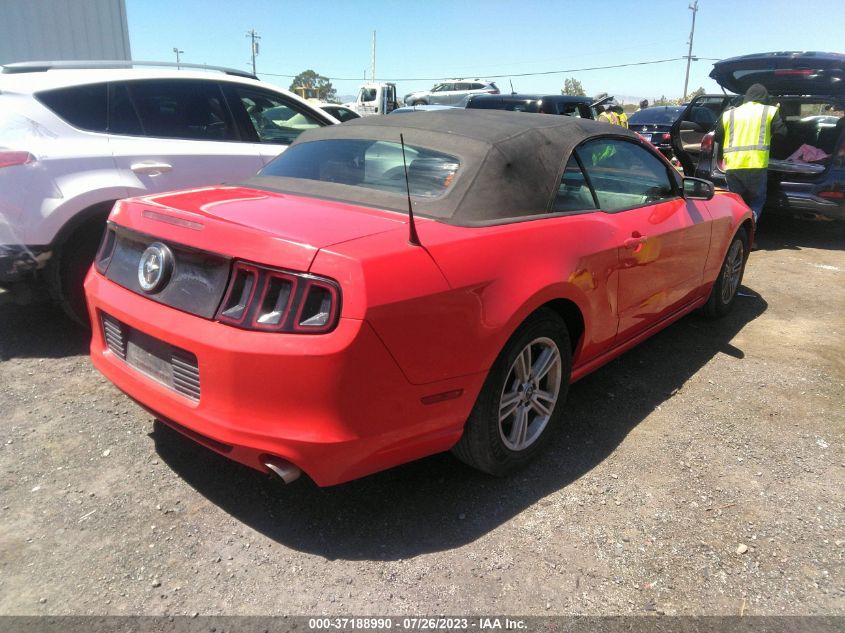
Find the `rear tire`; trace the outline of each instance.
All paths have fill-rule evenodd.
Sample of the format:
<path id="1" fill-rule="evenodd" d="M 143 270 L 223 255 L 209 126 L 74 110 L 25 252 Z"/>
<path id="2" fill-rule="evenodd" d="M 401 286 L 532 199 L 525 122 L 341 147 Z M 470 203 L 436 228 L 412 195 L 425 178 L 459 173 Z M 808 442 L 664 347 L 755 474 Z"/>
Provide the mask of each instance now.
<path id="1" fill-rule="evenodd" d="M 71 234 L 69 238 L 55 250 L 50 261 L 49 282 L 51 296 L 71 319 L 85 327 L 90 327 L 83 285 L 84 280 L 94 260 L 106 226 L 105 217 L 98 217 L 87 222 Z"/>
<path id="2" fill-rule="evenodd" d="M 718 276 L 704 309 L 706 316 L 713 319 L 722 317 L 729 313 L 733 307 L 742 279 L 747 258 L 748 239 L 744 229 L 740 228 L 734 236 L 729 247 Z"/>
<path id="3" fill-rule="evenodd" d="M 571 367 L 571 345 L 565 323 L 555 311 L 543 308 L 532 315 L 517 329 L 494 363 L 465 426 L 464 434 L 452 450 L 454 455 L 469 465 L 492 475 L 503 476 L 527 465 L 546 445 L 561 422 L 563 408 L 568 390 Z"/>
<path id="4" fill-rule="evenodd" d="M 412 103 L 413 106 L 427 105 L 427 102 L 423 100 L 417 100 Z"/>

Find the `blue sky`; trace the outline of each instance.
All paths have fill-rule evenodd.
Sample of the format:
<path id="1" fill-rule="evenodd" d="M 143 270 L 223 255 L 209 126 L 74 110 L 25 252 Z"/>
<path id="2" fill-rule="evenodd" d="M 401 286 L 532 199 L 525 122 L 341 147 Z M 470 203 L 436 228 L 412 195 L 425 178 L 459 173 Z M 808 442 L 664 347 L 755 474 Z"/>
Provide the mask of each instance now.
<path id="1" fill-rule="evenodd" d="M 642 98 L 679 97 L 683 90 L 686 60 L 605 70 L 575 71 L 583 68 L 678 58 L 686 55 L 692 14 L 688 7 L 691 0 L 646 0 L 620 3 L 535 0 L 359 0 L 311 2 L 300 0 L 126 0 L 131 48 L 133 59 L 175 61 L 174 46 L 184 51 L 182 61 L 250 69 L 250 48 L 246 32 L 253 28 L 261 35 L 260 52 L 256 61 L 258 77 L 287 89 L 293 76 L 308 68 L 330 78 L 339 95 L 353 94 L 371 67 L 371 31 L 377 31 L 376 79 L 397 80 L 399 94 L 430 88 L 436 78 L 506 76 L 494 79 L 503 91 L 510 91 L 509 77 L 518 92 L 559 92 L 566 77 L 577 78 L 590 96 L 604 91 L 632 101 Z M 842 39 L 845 16 L 830 3 L 825 11 L 810 9 L 795 0 L 698 0 L 693 56 L 716 59 L 757 52 L 799 50 L 843 52 Z M 708 76 L 713 61 L 702 59 L 691 64 L 689 92 L 702 85 L 708 92 L 721 91 Z M 514 74 L 569 70 L 558 74 L 518 77 Z"/>

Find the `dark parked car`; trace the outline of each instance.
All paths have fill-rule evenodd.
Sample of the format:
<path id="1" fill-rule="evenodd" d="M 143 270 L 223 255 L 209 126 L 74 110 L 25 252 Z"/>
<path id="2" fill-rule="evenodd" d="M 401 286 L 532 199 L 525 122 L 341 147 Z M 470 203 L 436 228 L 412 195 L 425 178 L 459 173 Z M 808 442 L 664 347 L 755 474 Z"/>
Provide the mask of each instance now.
<path id="1" fill-rule="evenodd" d="M 672 126 L 685 110 L 685 106 L 656 106 L 637 111 L 630 115 L 628 120 L 629 129 L 640 134 L 643 138 L 651 143 L 668 158 L 672 157 L 671 137 L 670 133 Z M 709 127 L 715 124 L 715 116 L 710 110 L 702 109 L 710 122 Z"/>
<path id="2" fill-rule="evenodd" d="M 549 114 L 565 115 L 589 119 L 594 119 L 596 115 L 590 106 L 592 99 L 585 97 L 558 95 L 533 95 L 527 94 L 485 95 L 471 95 L 466 101 L 466 108 L 490 109 Z"/>
<path id="3" fill-rule="evenodd" d="M 323 110 L 341 122 L 343 122 L 354 119 L 359 118 L 361 115 L 353 110 L 345 106 L 336 104 L 325 104 L 318 106 Z"/>
<path id="4" fill-rule="evenodd" d="M 713 127 L 724 109 L 741 103 L 741 96 L 755 82 L 767 87 L 771 103 L 778 103 L 781 117 L 788 129 L 787 136 L 773 139 L 770 156 L 767 210 L 791 215 L 845 219 L 845 119 L 841 117 L 845 106 L 845 54 L 810 52 L 778 52 L 741 56 L 717 62 L 709 75 L 723 87 L 737 95 L 705 95 L 694 98 L 672 129 L 673 150 L 683 165 L 685 173 L 710 180 L 720 187 L 725 185 L 721 148 L 713 142 Z M 712 112 L 714 123 L 708 126 L 701 116 L 704 109 Z M 802 149 L 804 156 L 796 156 Z"/>

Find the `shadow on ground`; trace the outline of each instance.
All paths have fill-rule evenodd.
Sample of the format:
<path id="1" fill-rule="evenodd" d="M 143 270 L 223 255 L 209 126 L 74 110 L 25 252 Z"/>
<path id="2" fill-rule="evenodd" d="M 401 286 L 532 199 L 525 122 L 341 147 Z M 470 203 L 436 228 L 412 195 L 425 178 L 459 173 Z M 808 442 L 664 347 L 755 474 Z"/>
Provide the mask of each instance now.
<path id="1" fill-rule="evenodd" d="M 483 536 L 544 497 L 563 488 L 595 467 L 610 455 L 630 431 L 717 354 L 723 353 L 742 360 L 743 352 L 730 344 L 738 332 L 767 309 L 766 301 L 744 287 L 732 314 L 713 323 L 694 313 L 573 386 L 566 407 L 566 425 L 540 457 L 524 471 L 505 479 L 490 478 L 463 465 L 448 454 L 441 454 L 339 486 L 321 489 L 305 477 L 288 487 L 204 449 L 158 422 L 151 436 L 162 459 L 201 494 L 240 521 L 284 546 L 334 559 L 394 560 L 462 546 Z"/>
<path id="2" fill-rule="evenodd" d="M 756 241 L 760 250 L 798 250 L 804 248 L 811 248 L 831 250 L 845 250 L 845 222 L 828 220 L 809 220 L 771 214 L 764 211 L 760 221 Z"/>
<path id="3" fill-rule="evenodd" d="M 8 360 L 12 358 L 61 358 L 78 355 L 87 354 L 90 341 L 90 333 L 69 319 L 60 308 L 48 303 L 22 306 L 12 304 L 0 305 L 0 361 Z"/>

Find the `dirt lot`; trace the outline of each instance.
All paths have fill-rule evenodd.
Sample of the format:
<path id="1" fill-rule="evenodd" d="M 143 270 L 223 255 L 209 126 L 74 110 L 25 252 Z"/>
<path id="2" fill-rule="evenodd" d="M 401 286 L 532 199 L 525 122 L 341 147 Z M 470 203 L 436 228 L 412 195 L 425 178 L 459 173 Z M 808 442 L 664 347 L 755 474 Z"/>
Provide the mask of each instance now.
<path id="1" fill-rule="evenodd" d="M 88 361 L 84 336 L 52 309 L 0 307 L 0 608 L 1 614 L 421 614 L 628 614 L 845 614 L 845 226 L 771 220 L 758 239 L 763 250 L 753 253 L 735 313 L 718 323 L 692 315 L 572 387 L 566 428 L 533 466 L 511 479 L 491 480 L 444 454 L 332 489 L 319 489 L 306 480 L 286 487 L 206 451 L 159 425 L 96 373 Z"/>

